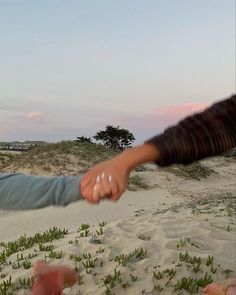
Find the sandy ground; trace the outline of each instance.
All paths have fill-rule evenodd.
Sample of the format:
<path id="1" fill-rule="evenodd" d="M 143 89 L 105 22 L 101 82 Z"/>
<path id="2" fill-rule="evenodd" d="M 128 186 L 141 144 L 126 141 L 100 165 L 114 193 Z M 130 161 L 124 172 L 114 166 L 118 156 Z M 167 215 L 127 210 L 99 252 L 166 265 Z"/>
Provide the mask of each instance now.
<path id="1" fill-rule="evenodd" d="M 65 289 L 64 294 L 191 294 L 183 289 L 175 289 L 181 279 L 191 277 L 196 280 L 202 277 L 207 273 L 215 281 L 220 281 L 236 273 L 236 222 L 235 218 L 236 202 L 236 173 L 235 162 L 222 158 L 202 161 L 202 163 L 214 169 L 215 173 L 200 181 L 183 179 L 158 168 L 141 173 L 147 183 L 156 187 L 148 191 L 126 192 L 118 203 L 103 202 L 97 206 L 92 206 L 82 201 L 64 208 L 55 208 L 51 207 L 34 211 L 12 212 L 0 211 L 0 241 L 4 242 L 13 241 L 25 234 L 31 236 L 38 232 L 45 231 L 54 226 L 68 229 L 68 233 L 63 239 L 52 241 L 54 251 L 63 253 L 61 259 L 49 258 L 49 252 L 39 250 L 39 246 L 35 244 L 32 248 L 18 252 L 25 257 L 30 253 L 35 253 L 35 257 L 29 259 L 32 264 L 39 259 L 45 259 L 55 264 L 66 264 L 78 268 L 79 282 L 75 287 Z M 11 276 L 14 281 L 32 276 L 32 268 L 26 269 L 21 266 L 14 270 L 11 263 L 17 260 L 18 255 L 14 254 L 7 258 L 7 263 L 0 265 L 0 274 L 4 274 L 4 278 L 0 278 L 0 284 Z M 201 262 L 198 266 L 183 254 L 187 252 L 190 257 L 200 257 Z M 89 224 L 89 232 L 87 236 L 83 236 L 84 231 L 80 228 L 82 224 Z M 18 294 L 29 294 L 28 290 L 24 288 Z M 92 262 L 93 267 L 86 269 L 85 265 Z M 199 288 L 194 294 L 201 294 L 202 287 Z M 214 258 L 212 263 L 208 262 L 209 256 Z M 81 261 L 76 261 L 75 257 L 80 257 Z M 0 253 L 5 248 L 0 247 Z"/>

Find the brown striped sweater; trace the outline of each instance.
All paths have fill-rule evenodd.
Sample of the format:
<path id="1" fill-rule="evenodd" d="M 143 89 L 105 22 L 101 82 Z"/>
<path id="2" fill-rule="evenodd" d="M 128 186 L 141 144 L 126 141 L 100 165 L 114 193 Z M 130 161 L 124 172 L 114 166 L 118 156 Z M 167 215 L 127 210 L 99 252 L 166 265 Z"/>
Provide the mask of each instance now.
<path id="1" fill-rule="evenodd" d="M 160 159 L 157 164 L 164 166 L 177 163 L 187 164 L 200 159 L 211 156 L 221 154 L 236 146 L 236 94 L 227 99 L 214 104 L 211 107 L 200 113 L 195 114 L 181 121 L 176 125 L 165 130 L 163 134 L 154 137 L 147 141 L 146 143 L 154 144 L 158 149 L 160 154 Z"/>

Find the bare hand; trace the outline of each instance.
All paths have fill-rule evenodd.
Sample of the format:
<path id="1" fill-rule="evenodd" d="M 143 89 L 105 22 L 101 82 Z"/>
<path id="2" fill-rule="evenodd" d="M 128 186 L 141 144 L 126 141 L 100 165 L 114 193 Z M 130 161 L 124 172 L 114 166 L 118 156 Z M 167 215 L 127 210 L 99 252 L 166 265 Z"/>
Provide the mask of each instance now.
<path id="1" fill-rule="evenodd" d="M 81 181 L 80 186 L 81 194 L 88 202 L 93 203 L 99 203 L 100 200 L 106 198 L 114 202 L 117 201 L 125 190 L 127 186 L 130 172 L 127 168 L 125 164 L 120 159 L 114 158 L 113 159 L 102 162 L 98 164 L 93 167 L 86 173 Z"/>

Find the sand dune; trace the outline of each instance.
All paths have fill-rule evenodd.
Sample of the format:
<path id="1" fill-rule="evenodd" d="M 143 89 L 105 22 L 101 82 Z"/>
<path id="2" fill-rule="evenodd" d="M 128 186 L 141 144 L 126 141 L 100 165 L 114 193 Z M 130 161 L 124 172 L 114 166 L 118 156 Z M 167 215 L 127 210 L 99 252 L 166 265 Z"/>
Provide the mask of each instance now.
<path id="1" fill-rule="evenodd" d="M 152 171 L 140 172 L 142 176 L 152 189 L 146 191 L 126 192 L 120 201 L 114 205 L 104 201 L 98 206 L 91 206 L 82 201 L 64 208 L 48 208 L 34 211 L 16 212 L 1 212 L 0 241 L 5 242 L 0 247 L 0 286 L 11 277 L 18 287 L 12 294 L 31 294 L 24 279 L 31 278 L 32 274 L 32 266 L 34 262 L 43 259 L 54 264 L 65 264 L 77 269 L 78 275 L 78 283 L 75 287 L 65 289 L 63 294 L 125 294 L 129 295 L 150 294 L 201 294 L 202 287 L 212 281 L 221 281 L 236 274 L 236 225 L 235 214 L 236 210 L 235 169 L 235 163 L 220 158 L 204 162 L 216 172 L 201 181 L 195 180 L 187 180 L 167 171 L 156 168 Z M 17 251 L 6 258 L 5 262 L 1 262 L 1 254 L 9 248 L 6 242 L 16 240 L 22 235 L 33 236 L 38 232 L 44 232 L 54 226 L 68 229 L 68 233 L 61 238 L 50 242 L 42 243 L 45 247 L 51 245 L 48 249 L 40 250 L 38 243 L 33 243 L 31 247 Z"/>

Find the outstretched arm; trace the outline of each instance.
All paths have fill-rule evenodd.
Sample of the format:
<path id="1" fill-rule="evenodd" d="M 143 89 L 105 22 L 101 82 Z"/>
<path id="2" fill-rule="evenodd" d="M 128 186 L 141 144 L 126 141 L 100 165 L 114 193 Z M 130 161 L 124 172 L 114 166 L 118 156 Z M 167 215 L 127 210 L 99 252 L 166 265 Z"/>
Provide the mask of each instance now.
<path id="1" fill-rule="evenodd" d="M 81 176 L 77 177 L 73 176 L 69 176 L 47 177 L 30 175 L 18 174 L 0 174 L 0 209 L 15 210 L 35 209 L 53 205 L 60 206 L 65 206 L 72 202 L 77 201 L 81 199 L 81 195 L 79 189 L 79 183 Z"/>
<path id="2" fill-rule="evenodd" d="M 130 172 L 138 165 L 144 163 L 153 161 L 162 166 L 178 163 L 186 164 L 207 157 L 220 154 L 236 146 L 236 94 L 229 98 L 216 104 L 201 113 L 188 117 L 175 126 L 169 128 L 162 134 L 154 137 L 138 147 L 128 149 L 112 159 L 95 165 L 84 177 L 81 182 L 81 190 L 82 196 L 92 203 L 98 203 L 100 199 L 108 197 L 113 201 L 118 200 L 121 195 L 126 189 Z M 101 179 L 100 175 L 103 175 L 103 179 Z"/>

